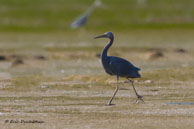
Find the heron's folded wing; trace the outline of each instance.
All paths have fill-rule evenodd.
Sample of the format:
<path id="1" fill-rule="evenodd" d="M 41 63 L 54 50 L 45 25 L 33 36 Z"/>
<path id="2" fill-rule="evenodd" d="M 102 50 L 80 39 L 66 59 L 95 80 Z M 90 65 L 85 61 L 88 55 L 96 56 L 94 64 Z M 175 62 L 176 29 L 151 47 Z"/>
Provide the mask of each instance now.
<path id="1" fill-rule="evenodd" d="M 136 74 L 140 69 L 136 67 L 132 64 L 126 60 L 125 59 L 114 57 L 116 58 L 112 58 L 110 61 L 110 67 L 114 74 L 121 76 L 127 77 L 128 76 L 136 76 Z"/>
<path id="2" fill-rule="evenodd" d="M 124 75 L 125 75 L 129 72 L 129 68 L 127 67 L 129 67 L 127 63 L 121 60 L 118 60 L 114 59 L 110 61 L 110 67 L 112 72 L 116 75 L 121 75 L 119 76 Z"/>

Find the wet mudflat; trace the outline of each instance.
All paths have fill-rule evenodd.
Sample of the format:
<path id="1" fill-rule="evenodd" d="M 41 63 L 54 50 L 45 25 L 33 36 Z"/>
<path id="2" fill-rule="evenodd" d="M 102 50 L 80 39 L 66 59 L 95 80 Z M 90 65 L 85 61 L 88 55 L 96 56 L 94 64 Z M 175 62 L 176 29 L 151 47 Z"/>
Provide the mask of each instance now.
<path id="1" fill-rule="evenodd" d="M 61 129 L 88 128 L 105 128 L 109 129 L 116 128 L 129 128 L 138 129 L 147 128 L 151 129 L 160 128 L 193 128 L 194 112 L 194 83 L 193 78 L 194 74 L 194 62 L 193 58 L 194 54 L 193 35 L 192 29 L 187 31 L 167 30 L 160 31 L 154 30 L 147 30 L 145 31 L 133 31 L 126 33 L 116 33 L 117 37 L 113 46 L 110 50 L 110 55 L 119 56 L 129 60 L 142 69 L 142 78 L 135 80 L 135 85 L 139 94 L 143 95 L 145 103 L 134 104 L 136 97 L 131 86 L 124 78 L 119 81 L 120 89 L 116 97 L 113 102 L 116 105 L 110 106 L 105 106 L 109 99 L 112 95 L 115 88 L 116 78 L 105 74 L 102 68 L 99 58 L 100 53 L 106 43 L 104 40 L 93 40 L 94 32 L 89 35 L 83 34 L 76 39 L 71 40 L 73 35 L 60 33 L 58 34 L 1 34 L 0 73 L 0 128 L 14 128 L 18 129 L 33 128 Z"/>

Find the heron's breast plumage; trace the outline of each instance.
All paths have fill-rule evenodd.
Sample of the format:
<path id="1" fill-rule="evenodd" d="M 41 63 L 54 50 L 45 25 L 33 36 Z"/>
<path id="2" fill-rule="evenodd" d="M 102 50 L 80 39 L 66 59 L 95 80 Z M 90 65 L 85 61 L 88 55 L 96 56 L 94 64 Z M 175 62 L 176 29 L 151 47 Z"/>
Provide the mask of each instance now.
<path id="1" fill-rule="evenodd" d="M 107 56 L 105 60 L 105 57 L 102 57 L 101 59 L 102 65 L 106 73 L 110 74 L 111 75 L 115 75 L 111 69 L 110 64 L 109 66 L 110 62 L 110 58 L 108 57 Z"/>

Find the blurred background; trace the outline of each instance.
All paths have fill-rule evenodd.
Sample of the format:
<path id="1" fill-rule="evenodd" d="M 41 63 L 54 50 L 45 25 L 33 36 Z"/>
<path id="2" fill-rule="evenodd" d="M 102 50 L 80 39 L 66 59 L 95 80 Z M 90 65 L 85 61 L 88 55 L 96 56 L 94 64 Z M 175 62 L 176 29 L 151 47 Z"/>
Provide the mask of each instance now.
<path id="1" fill-rule="evenodd" d="M 98 59 L 102 50 L 106 43 L 106 40 L 94 40 L 93 37 L 108 31 L 112 31 L 115 35 L 115 42 L 110 51 L 110 55 L 121 56 L 130 60 L 135 63 L 144 70 L 169 68 L 174 67 L 190 66 L 193 62 L 190 55 L 193 54 L 194 15 L 193 0 L 118 0 L 61 0 L 0 0 L 0 43 L 1 65 L 2 77 L 8 78 L 15 76 L 34 74 L 39 74 L 47 76 L 59 76 L 79 74 L 100 74 L 105 74 Z M 178 58 L 177 53 L 181 53 L 182 59 Z M 42 61 L 47 63 L 42 63 Z"/>
<path id="2" fill-rule="evenodd" d="M 101 0 L 102 4 L 94 11 L 85 27 L 86 30 L 91 31 L 105 31 L 109 30 L 116 31 L 125 31 L 133 29 L 159 29 L 186 28 L 190 29 L 193 28 L 194 12 L 193 6 L 194 2 L 193 0 L 141 0 L 123 0 L 119 1 L 115 0 Z M 94 1 L 92 0 L 37 0 L 33 1 L 25 0 L 1 0 L 0 11 L 0 31 L 3 32 L 67 32 L 71 31 L 69 26 L 74 19 L 78 16 L 84 12 L 91 6 Z"/>
<path id="3" fill-rule="evenodd" d="M 146 71 L 154 69 L 164 69 L 180 67 L 188 67 L 193 66 L 193 53 L 194 15 L 193 0 L 118 0 L 61 0 L 0 0 L 0 54 L 2 78 L 10 78 L 14 76 L 32 75 L 36 74 L 46 76 L 58 76 L 81 74 L 105 74 L 98 59 L 102 50 L 106 43 L 106 40 L 94 40 L 93 37 L 108 31 L 112 31 L 115 35 L 115 42 L 110 51 L 110 55 L 121 56 L 130 60 Z"/>

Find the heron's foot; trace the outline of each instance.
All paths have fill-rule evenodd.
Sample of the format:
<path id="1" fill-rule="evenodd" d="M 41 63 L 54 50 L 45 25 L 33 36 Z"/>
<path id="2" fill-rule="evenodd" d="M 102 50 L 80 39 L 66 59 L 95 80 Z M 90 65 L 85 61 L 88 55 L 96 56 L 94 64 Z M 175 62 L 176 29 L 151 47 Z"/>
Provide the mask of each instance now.
<path id="1" fill-rule="evenodd" d="M 137 104 L 139 104 L 141 100 L 144 104 L 143 96 L 137 95 L 137 98 L 135 102 Z"/>
<path id="2" fill-rule="evenodd" d="M 107 103 L 109 104 L 104 105 L 107 106 L 112 106 L 116 104 Z"/>

